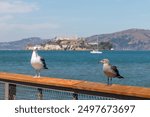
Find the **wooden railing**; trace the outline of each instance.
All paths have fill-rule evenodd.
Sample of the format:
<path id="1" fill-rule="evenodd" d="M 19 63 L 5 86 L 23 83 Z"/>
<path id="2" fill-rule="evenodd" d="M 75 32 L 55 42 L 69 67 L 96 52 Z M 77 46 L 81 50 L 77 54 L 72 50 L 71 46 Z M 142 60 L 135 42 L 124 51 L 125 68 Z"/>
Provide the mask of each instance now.
<path id="1" fill-rule="evenodd" d="M 43 95 L 42 90 L 44 88 L 56 90 L 65 91 L 69 91 L 73 93 L 73 99 L 78 99 L 78 94 L 84 94 L 88 95 L 101 96 L 119 99 L 150 99 L 150 88 L 139 87 L 131 86 L 127 86 L 123 85 L 113 84 L 110 86 L 108 86 L 105 84 L 93 82 L 84 81 L 80 80 L 71 80 L 55 78 L 43 77 L 37 78 L 33 78 L 33 76 L 26 75 L 20 74 L 8 73 L 0 72 L 0 81 L 5 83 L 5 99 L 15 99 L 16 93 L 16 84 L 25 85 L 27 86 L 38 87 L 38 99 L 43 99 Z"/>

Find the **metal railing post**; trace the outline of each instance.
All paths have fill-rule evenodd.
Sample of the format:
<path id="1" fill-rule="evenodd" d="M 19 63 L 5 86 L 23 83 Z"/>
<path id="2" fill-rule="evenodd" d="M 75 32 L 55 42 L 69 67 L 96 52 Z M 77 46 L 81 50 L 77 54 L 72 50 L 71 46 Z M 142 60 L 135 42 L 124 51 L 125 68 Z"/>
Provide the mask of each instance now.
<path id="1" fill-rule="evenodd" d="M 16 85 L 14 84 L 9 84 L 9 100 L 15 100 L 16 98 Z"/>
<path id="2" fill-rule="evenodd" d="M 78 94 L 77 93 L 73 93 L 73 100 L 78 100 Z"/>
<path id="3" fill-rule="evenodd" d="M 5 83 L 5 100 L 15 100 L 16 98 L 16 85 L 7 83 Z"/>
<path id="4" fill-rule="evenodd" d="M 42 100 L 43 98 L 43 92 L 41 91 L 44 91 L 40 88 L 38 88 L 37 98 L 38 100 Z"/>
<path id="5" fill-rule="evenodd" d="M 5 86 L 4 90 L 5 88 L 5 95 L 4 99 L 7 100 L 9 99 L 9 83 L 5 83 L 4 88 Z"/>

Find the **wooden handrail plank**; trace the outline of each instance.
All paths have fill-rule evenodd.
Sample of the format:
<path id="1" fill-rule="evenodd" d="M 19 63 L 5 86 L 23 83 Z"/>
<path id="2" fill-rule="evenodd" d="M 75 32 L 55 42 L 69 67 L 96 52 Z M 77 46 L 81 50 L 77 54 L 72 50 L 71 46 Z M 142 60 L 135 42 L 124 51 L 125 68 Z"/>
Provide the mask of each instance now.
<path id="1" fill-rule="evenodd" d="M 0 79 L 6 80 L 10 80 L 20 82 L 34 83 L 32 84 L 36 83 L 37 84 L 49 85 L 64 86 L 64 87 L 71 86 L 80 82 L 81 82 L 83 81 L 74 80 L 70 80 L 55 78 L 42 77 L 38 78 L 33 78 L 33 76 L 24 75 L 20 74 L 4 73 L 0 73 Z"/>
<path id="2" fill-rule="evenodd" d="M 72 80 L 56 78 L 43 77 L 37 78 L 33 78 L 33 76 L 25 75 L 21 74 L 17 74 L 11 73 L 0 72 L 0 80 L 6 81 L 10 81 L 19 82 L 23 84 L 24 83 L 28 83 L 40 85 L 44 85 L 58 87 L 69 88 L 75 90 L 80 90 L 84 91 L 97 92 L 111 94 L 126 96 L 139 97 L 143 98 L 147 98 L 150 99 L 150 88 L 141 87 L 133 86 L 129 86 L 114 84 L 110 86 L 108 86 L 105 84 L 93 82 L 84 81 L 80 80 Z"/>

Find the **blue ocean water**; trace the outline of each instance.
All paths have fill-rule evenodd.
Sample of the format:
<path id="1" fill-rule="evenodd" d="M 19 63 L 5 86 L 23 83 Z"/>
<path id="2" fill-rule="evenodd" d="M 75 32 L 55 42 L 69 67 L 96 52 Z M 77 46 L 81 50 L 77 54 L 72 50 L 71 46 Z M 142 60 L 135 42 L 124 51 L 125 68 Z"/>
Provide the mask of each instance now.
<path id="1" fill-rule="evenodd" d="M 108 82 L 102 71 L 102 64 L 99 63 L 100 60 L 105 58 L 109 59 L 112 65 L 116 65 L 117 66 L 119 70 L 121 75 L 125 77 L 125 79 L 113 79 L 113 83 L 117 84 L 130 85 L 146 87 L 150 87 L 150 51 L 105 51 L 104 50 L 102 54 L 92 54 L 91 55 L 89 51 L 39 51 L 38 54 L 45 58 L 47 65 L 49 69 L 47 70 L 42 71 L 41 75 L 44 76 L 61 78 L 68 79 L 86 80 L 96 82 L 100 82 L 104 83 Z M 5 51 L 1 50 L 0 53 L 0 71 L 3 72 L 19 73 L 24 74 L 33 75 L 36 73 L 33 69 L 30 64 L 30 60 L 32 52 L 33 51 Z"/>

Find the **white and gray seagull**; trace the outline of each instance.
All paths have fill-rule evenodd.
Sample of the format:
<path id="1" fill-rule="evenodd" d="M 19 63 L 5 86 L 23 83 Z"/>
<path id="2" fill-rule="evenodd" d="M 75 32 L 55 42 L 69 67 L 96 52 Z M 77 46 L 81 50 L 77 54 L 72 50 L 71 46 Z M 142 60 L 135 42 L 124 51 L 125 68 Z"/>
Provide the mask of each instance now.
<path id="1" fill-rule="evenodd" d="M 48 69 L 45 62 L 44 58 L 40 57 L 37 52 L 38 48 L 36 47 L 34 47 L 32 54 L 31 60 L 31 64 L 32 66 L 35 70 L 36 71 L 36 75 L 33 77 L 40 77 L 40 73 L 42 69 Z"/>
<path id="2" fill-rule="evenodd" d="M 120 78 L 118 79 L 124 78 L 124 77 L 120 75 L 118 70 L 116 66 L 113 66 L 110 64 L 108 59 L 104 59 L 100 61 L 103 65 L 103 71 L 106 76 L 107 76 L 108 80 L 107 81 L 107 85 L 110 85 L 109 80 L 111 81 L 111 85 L 112 83 L 112 78 Z"/>

